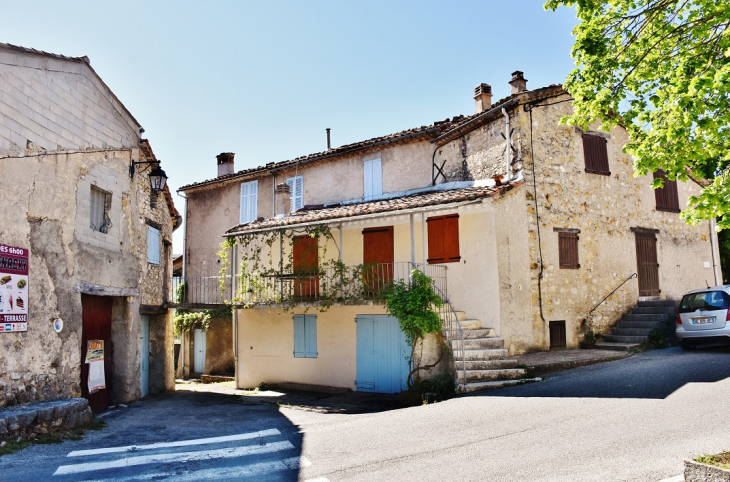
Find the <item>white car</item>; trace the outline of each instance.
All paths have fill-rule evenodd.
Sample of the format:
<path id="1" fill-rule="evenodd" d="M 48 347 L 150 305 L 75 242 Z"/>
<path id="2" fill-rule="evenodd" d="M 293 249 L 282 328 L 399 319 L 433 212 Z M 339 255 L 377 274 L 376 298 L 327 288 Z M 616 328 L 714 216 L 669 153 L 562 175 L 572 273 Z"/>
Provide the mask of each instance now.
<path id="1" fill-rule="evenodd" d="M 725 285 L 691 291 L 684 295 L 679 306 L 676 324 L 676 335 L 683 348 L 689 350 L 694 349 L 698 344 L 717 343 L 730 343 L 730 285 Z"/>

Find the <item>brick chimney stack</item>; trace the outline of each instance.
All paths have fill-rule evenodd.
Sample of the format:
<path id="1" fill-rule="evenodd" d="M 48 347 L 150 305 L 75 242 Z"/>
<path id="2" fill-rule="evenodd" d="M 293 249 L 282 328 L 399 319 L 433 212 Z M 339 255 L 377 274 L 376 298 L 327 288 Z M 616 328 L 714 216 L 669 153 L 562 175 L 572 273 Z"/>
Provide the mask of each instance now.
<path id="1" fill-rule="evenodd" d="M 291 210 L 290 203 L 291 205 L 290 194 L 290 186 L 286 183 L 281 183 L 276 186 L 275 203 L 275 212 L 277 217 L 286 216 L 290 214 Z"/>
<path id="2" fill-rule="evenodd" d="M 511 86 L 511 94 L 515 94 L 521 92 L 527 91 L 526 85 L 528 80 L 524 78 L 524 73 L 521 71 L 516 71 L 511 74 L 512 78 L 509 83 Z"/>
<path id="3" fill-rule="evenodd" d="M 475 89 L 475 95 L 474 95 L 476 111 L 477 114 L 483 112 L 487 110 L 491 107 L 492 89 L 490 85 L 485 83 L 480 83 Z"/>
<path id="4" fill-rule="evenodd" d="M 234 158 L 235 154 L 231 152 L 225 152 L 216 156 L 218 169 L 218 177 L 220 177 L 231 174 L 234 174 Z"/>

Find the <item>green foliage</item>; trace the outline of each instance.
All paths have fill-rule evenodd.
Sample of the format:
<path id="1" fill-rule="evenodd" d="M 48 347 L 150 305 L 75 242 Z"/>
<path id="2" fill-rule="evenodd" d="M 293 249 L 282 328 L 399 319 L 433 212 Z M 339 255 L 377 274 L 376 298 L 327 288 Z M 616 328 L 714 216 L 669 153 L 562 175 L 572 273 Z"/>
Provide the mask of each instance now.
<path id="1" fill-rule="evenodd" d="M 435 292 L 432 286 L 432 279 L 419 270 L 413 269 L 409 282 L 401 280 L 395 282 L 381 294 L 385 305 L 386 311 L 398 319 L 401 329 L 404 333 L 409 344 L 413 345 L 427 334 L 442 331 L 442 321 L 432 307 L 441 307 L 444 303 Z"/>
<path id="2" fill-rule="evenodd" d="M 725 284 L 730 284 L 730 230 L 722 230 L 718 234 L 721 269 L 723 278 L 722 283 Z"/>
<path id="3" fill-rule="evenodd" d="M 587 129 L 596 120 L 607 130 L 620 125 L 628 131 L 630 140 L 623 150 L 635 158 L 635 175 L 643 175 L 663 169 L 670 180 L 696 179 L 704 186 L 700 194 L 690 198 L 689 207 L 682 215 L 689 224 L 696 224 L 702 219 L 719 218 L 719 230 L 730 226 L 730 193 L 730 135 L 730 59 L 730 0 L 548 0 L 544 8 L 555 10 L 560 6 L 575 6 L 580 23 L 574 29 L 575 42 L 572 52 L 577 67 L 566 80 L 565 87 L 574 98 L 574 113 L 562 121 Z M 659 187 L 664 181 L 654 180 L 654 187 Z"/>
<path id="4" fill-rule="evenodd" d="M 232 321 L 232 311 L 230 305 L 225 307 L 216 309 L 211 309 L 193 312 L 193 311 L 181 309 L 175 310 L 175 315 L 173 319 L 174 323 L 174 334 L 178 336 L 184 332 L 196 329 L 200 329 L 207 331 L 210 327 L 210 323 L 213 318 L 226 318 L 228 321 Z"/>
<path id="5" fill-rule="evenodd" d="M 176 301 L 179 305 L 181 303 L 185 303 L 187 291 L 187 283 L 184 282 L 179 284 L 176 290 Z"/>
<path id="6" fill-rule="evenodd" d="M 590 324 L 587 329 L 584 336 L 584 342 L 587 343 L 596 343 L 597 338 L 593 328 L 592 324 Z"/>
<path id="7" fill-rule="evenodd" d="M 448 373 L 437 373 L 426 379 L 416 380 L 412 385 L 411 390 L 421 394 L 421 398 L 425 402 L 440 401 L 452 398 L 456 393 L 457 386 L 456 381 L 453 375 Z"/>
<path id="8" fill-rule="evenodd" d="M 652 330 L 648 336 L 648 341 L 650 345 L 656 348 L 661 349 L 669 347 L 669 342 L 665 334 L 658 330 Z"/>
<path id="9" fill-rule="evenodd" d="M 730 471 L 730 451 L 726 451 L 716 455 L 710 455 L 706 454 L 696 457 L 694 460 L 698 462 L 719 467 Z"/>

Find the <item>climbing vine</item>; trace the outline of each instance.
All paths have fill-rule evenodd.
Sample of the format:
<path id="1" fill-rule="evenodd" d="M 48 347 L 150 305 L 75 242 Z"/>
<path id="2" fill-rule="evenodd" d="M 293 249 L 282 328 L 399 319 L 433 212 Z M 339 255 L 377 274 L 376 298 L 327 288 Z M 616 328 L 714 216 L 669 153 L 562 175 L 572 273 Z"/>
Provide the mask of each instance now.
<path id="1" fill-rule="evenodd" d="M 178 336 L 185 332 L 195 329 L 200 329 L 207 331 L 210 327 L 211 320 L 214 318 L 223 318 L 232 321 L 232 313 L 231 306 L 225 306 L 221 308 L 198 311 L 191 311 L 187 309 L 176 309 L 173 319 L 174 325 L 174 334 Z M 182 283 L 177 287 L 176 294 L 176 299 L 178 304 L 183 303 L 186 298 L 187 288 L 187 283 Z"/>

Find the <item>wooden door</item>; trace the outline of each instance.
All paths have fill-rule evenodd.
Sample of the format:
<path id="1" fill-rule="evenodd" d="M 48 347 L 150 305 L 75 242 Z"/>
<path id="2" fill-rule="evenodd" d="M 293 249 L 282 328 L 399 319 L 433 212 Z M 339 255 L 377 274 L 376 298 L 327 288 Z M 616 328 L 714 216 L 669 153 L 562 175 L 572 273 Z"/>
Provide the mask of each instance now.
<path id="1" fill-rule="evenodd" d="M 381 289 L 392 281 L 393 277 L 394 247 L 394 235 L 392 226 L 384 226 L 386 227 L 370 228 L 363 230 L 363 264 L 365 265 L 364 280 L 366 293 L 377 294 Z"/>
<path id="2" fill-rule="evenodd" d="M 206 354 L 206 331 L 199 329 L 193 330 L 193 348 L 194 352 L 193 361 L 193 369 L 194 373 L 200 374 L 204 373 Z"/>
<path id="3" fill-rule="evenodd" d="M 635 231 L 638 281 L 639 291 L 639 296 L 659 296 L 661 292 L 659 285 L 658 261 L 656 245 L 657 243 L 655 232 L 649 231 Z"/>
<path id="4" fill-rule="evenodd" d="M 357 355 L 356 366 L 356 386 L 358 391 L 385 393 L 399 393 L 407 388 L 407 380 L 410 369 L 410 361 L 411 349 L 406 340 L 405 335 L 400 329 L 398 320 L 394 317 L 386 315 L 357 315 L 356 320 L 356 351 Z"/>
<path id="5" fill-rule="evenodd" d="M 319 280 L 317 275 L 318 267 L 318 240 L 316 237 L 302 236 L 293 237 L 293 260 L 294 282 L 294 297 L 311 297 L 316 298 L 318 295 L 318 290 Z"/>
<path id="6" fill-rule="evenodd" d="M 109 407 L 112 378 L 112 349 L 111 334 L 112 298 L 81 294 L 82 306 L 82 335 L 81 358 L 81 378 L 82 396 L 88 399 L 90 407 L 95 414 Z M 104 366 L 105 388 L 90 394 L 88 390 L 88 381 L 89 365 L 85 362 L 89 340 L 104 340 Z"/>

